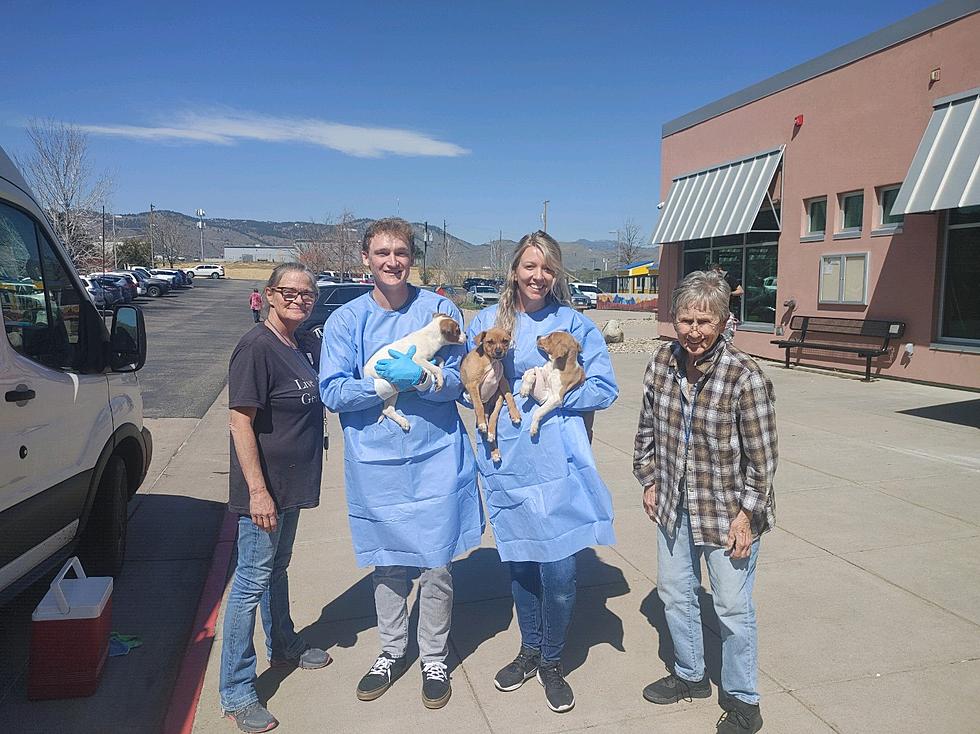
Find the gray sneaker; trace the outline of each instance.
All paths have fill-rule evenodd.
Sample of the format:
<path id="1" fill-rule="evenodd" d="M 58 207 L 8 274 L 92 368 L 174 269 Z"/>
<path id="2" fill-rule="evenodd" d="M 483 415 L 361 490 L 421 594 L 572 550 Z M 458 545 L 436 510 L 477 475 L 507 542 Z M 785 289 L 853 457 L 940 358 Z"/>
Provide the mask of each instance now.
<path id="1" fill-rule="evenodd" d="M 279 725 L 279 721 L 259 702 L 255 702 L 235 712 L 228 711 L 224 712 L 225 717 L 235 722 L 239 730 L 252 734 L 270 731 Z"/>
<path id="2" fill-rule="evenodd" d="M 313 670 L 325 667 L 332 662 L 331 656 L 324 650 L 312 647 L 307 649 L 296 659 L 286 659 L 280 660 L 274 659 L 270 661 L 270 667 L 275 668 L 295 667 L 306 670 Z"/>
<path id="3" fill-rule="evenodd" d="M 711 684 L 706 673 L 701 681 L 687 681 L 672 673 L 648 685 L 643 691 L 643 695 L 646 700 L 656 704 L 667 705 L 683 700 L 690 701 L 696 698 L 709 698 L 712 693 Z"/>
<path id="4" fill-rule="evenodd" d="M 540 653 L 536 650 L 523 646 L 514 661 L 498 671 L 494 679 L 494 684 L 497 689 L 504 692 L 514 691 L 521 687 L 525 681 L 535 676 L 540 660 Z"/>

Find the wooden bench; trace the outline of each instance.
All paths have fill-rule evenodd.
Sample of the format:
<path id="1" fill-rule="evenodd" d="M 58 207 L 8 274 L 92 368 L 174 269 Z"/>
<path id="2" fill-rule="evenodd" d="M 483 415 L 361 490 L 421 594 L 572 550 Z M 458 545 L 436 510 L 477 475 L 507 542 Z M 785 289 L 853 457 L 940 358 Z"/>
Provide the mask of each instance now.
<path id="1" fill-rule="evenodd" d="M 790 368 L 790 350 L 796 348 L 852 353 L 865 358 L 866 362 L 865 381 L 871 381 L 871 362 L 874 357 L 888 354 L 890 340 L 902 338 L 906 323 L 898 321 L 809 316 L 796 315 L 791 318 L 790 329 L 798 333 L 794 338 L 770 340 L 774 344 L 785 350 L 785 367 Z M 840 341 L 825 338 L 821 341 L 814 334 L 839 337 Z"/>

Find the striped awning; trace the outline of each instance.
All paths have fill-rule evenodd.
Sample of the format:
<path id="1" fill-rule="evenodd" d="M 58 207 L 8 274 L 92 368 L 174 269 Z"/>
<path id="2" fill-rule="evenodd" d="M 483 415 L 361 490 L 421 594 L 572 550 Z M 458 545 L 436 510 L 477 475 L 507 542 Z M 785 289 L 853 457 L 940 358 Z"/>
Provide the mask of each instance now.
<path id="1" fill-rule="evenodd" d="M 785 145 L 741 159 L 715 166 L 674 178 L 651 243 L 657 244 L 743 233 L 749 232 L 766 198 L 768 190 L 781 160 Z"/>
<path id="2" fill-rule="evenodd" d="M 969 92 L 937 100 L 932 115 L 892 209 L 891 214 L 909 214 L 980 205 L 980 88 Z"/>

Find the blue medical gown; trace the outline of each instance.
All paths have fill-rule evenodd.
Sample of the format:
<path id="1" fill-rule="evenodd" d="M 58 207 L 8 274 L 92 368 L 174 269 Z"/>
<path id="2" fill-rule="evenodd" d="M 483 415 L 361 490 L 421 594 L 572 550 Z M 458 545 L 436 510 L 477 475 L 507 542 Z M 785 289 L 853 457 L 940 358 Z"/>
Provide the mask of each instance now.
<path id="1" fill-rule="evenodd" d="M 319 387 L 324 406 L 338 414 L 343 428 L 345 479 L 350 527 L 358 566 L 399 565 L 427 568 L 438 567 L 479 544 L 485 523 L 477 489 L 474 457 L 455 403 L 462 390 L 459 367 L 464 351 L 463 345 L 442 347 L 444 385 L 441 391 L 407 391 L 400 393 L 395 409 L 407 418 L 412 428 L 408 433 L 387 417 L 379 422 L 382 402 L 375 392 L 374 378 L 362 376 L 362 367 L 378 349 L 428 324 L 436 311 L 449 314 L 462 324 L 460 312 L 450 301 L 431 292 L 411 287 L 412 296 L 401 309 L 390 311 L 379 306 L 370 292 L 342 306 L 325 322 L 320 364 Z"/>
<path id="2" fill-rule="evenodd" d="M 477 463 L 483 482 L 486 503 L 500 557 L 505 561 L 527 561 L 548 562 L 562 559 L 588 546 L 614 544 L 613 511 L 610 495 L 597 470 L 581 413 L 606 408 L 618 397 L 618 388 L 603 336 L 590 320 L 571 308 L 552 303 L 533 314 L 518 313 L 515 343 L 504 361 L 504 368 L 523 418 L 520 426 L 514 426 L 506 410 L 501 411 L 497 427 L 497 439 L 502 462 L 494 465 L 482 435 L 477 440 Z M 518 393 L 525 370 L 547 363 L 547 355 L 536 346 L 536 338 L 560 330 L 570 331 L 583 347 L 580 358 L 586 373 L 586 382 L 565 394 L 563 405 L 542 420 L 537 438 L 530 438 L 531 415 L 538 404 L 530 397 L 522 398 Z M 468 349 L 475 348 L 474 335 L 495 325 L 496 305 L 480 311 L 468 329 Z"/>

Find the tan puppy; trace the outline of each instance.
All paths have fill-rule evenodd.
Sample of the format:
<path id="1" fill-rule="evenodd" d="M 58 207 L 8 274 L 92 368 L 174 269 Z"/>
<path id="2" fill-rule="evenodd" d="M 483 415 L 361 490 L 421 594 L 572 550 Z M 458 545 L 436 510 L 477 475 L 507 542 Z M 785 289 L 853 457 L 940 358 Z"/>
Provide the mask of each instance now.
<path id="1" fill-rule="evenodd" d="M 379 360 L 389 358 L 389 350 L 394 350 L 405 354 L 413 344 L 417 350 L 412 360 L 435 380 L 435 390 L 441 390 L 444 382 L 441 367 L 430 362 L 442 346 L 465 344 L 465 337 L 457 321 L 447 314 L 436 312 L 431 322 L 420 329 L 377 350 L 364 366 L 364 375 L 379 379 L 375 366 Z M 406 431 L 410 430 L 409 421 L 394 410 L 399 393 L 395 393 L 384 400 L 384 405 L 379 422 L 385 417 L 390 418 Z"/>
<path id="2" fill-rule="evenodd" d="M 467 354 L 461 365 L 461 378 L 463 386 L 474 406 L 478 430 L 485 435 L 487 442 L 491 447 L 491 457 L 494 462 L 500 462 L 500 453 L 496 443 L 496 429 L 501 407 L 505 401 L 512 421 L 517 426 L 521 421 L 521 416 L 514 400 L 510 385 L 504 374 L 502 360 L 509 348 L 511 336 L 507 331 L 495 327 L 478 333 L 475 338 L 476 348 Z M 491 412 L 488 421 L 485 405 L 492 403 Z"/>
<path id="3" fill-rule="evenodd" d="M 545 365 L 527 370 L 523 375 L 520 395 L 526 397 L 531 395 L 539 404 L 532 415 L 530 434 L 532 438 L 538 434 L 540 421 L 551 412 L 561 405 L 565 394 L 585 381 L 585 371 L 578 362 L 581 346 L 571 333 L 566 331 L 557 331 L 537 339 L 537 346 L 548 354 L 550 360 Z"/>

